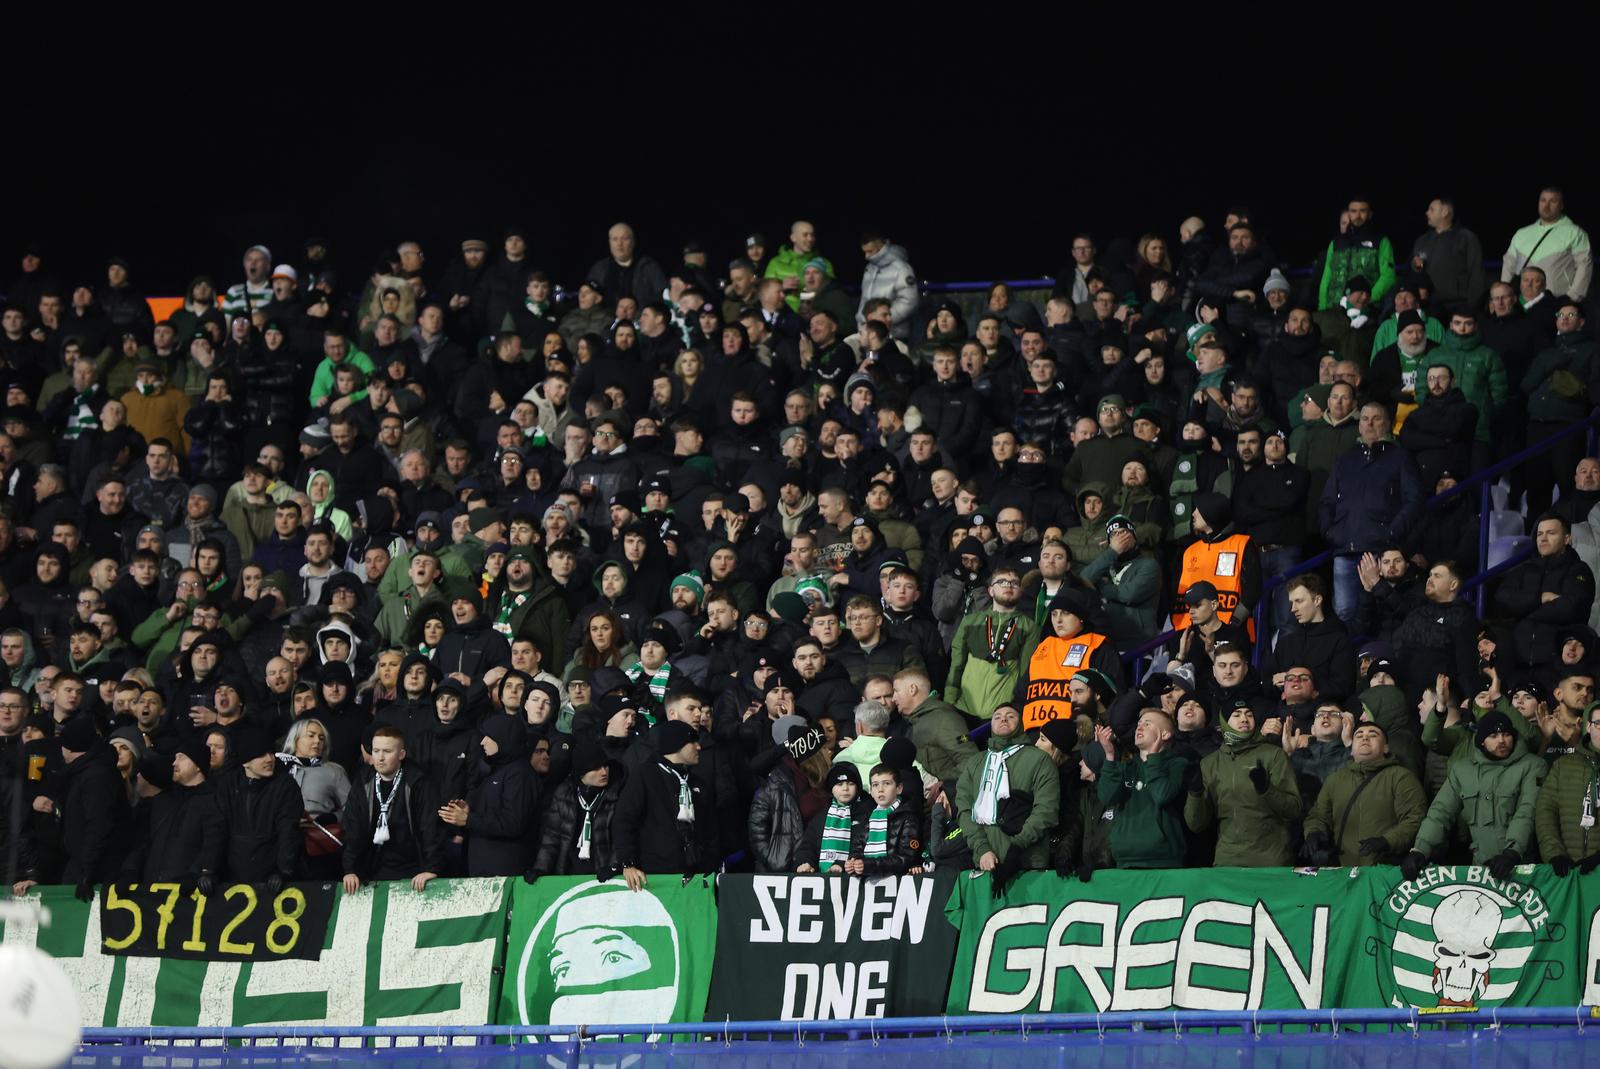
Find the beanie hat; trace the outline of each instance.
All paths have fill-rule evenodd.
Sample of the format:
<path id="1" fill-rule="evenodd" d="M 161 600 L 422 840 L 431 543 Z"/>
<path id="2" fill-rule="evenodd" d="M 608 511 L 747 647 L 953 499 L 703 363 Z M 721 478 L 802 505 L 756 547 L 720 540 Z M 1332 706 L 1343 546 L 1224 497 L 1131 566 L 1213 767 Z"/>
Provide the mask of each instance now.
<path id="1" fill-rule="evenodd" d="M 847 782 L 855 785 L 859 790 L 862 786 L 859 772 L 854 764 L 847 762 L 834 764 L 830 769 L 824 784 L 830 789 L 837 784 Z"/>
<path id="2" fill-rule="evenodd" d="M 490 507 L 480 507 L 471 510 L 468 514 L 469 526 L 470 530 L 474 532 L 484 529 L 497 522 L 501 519 L 500 510 Z"/>
<path id="3" fill-rule="evenodd" d="M 880 751 L 879 762 L 898 770 L 912 768 L 915 761 L 915 744 L 907 737 L 903 736 L 887 740 Z"/>
<path id="4" fill-rule="evenodd" d="M 823 733 L 820 729 L 795 723 L 790 729 L 788 739 L 784 744 L 790 756 L 798 763 L 804 761 L 823 746 L 825 740 Z"/>
<path id="5" fill-rule="evenodd" d="M 1075 677 L 1082 677 L 1084 682 L 1088 684 L 1102 703 L 1109 705 L 1117 696 L 1117 687 L 1105 673 L 1097 669 L 1089 668 L 1083 668 L 1078 670 Z"/>
<path id="6" fill-rule="evenodd" d="M 1475 743 L 1479 749 L 1486 753 L 1485 744 L 1491 735 L 1501 733 L 1516 735 L 1510 718 L 1503 712 L 1496 710 L 1483 715 L 1477 722 L 1475 730 Z"/>
<path id="7" fill-rule="evenodd" d="M 772 611 L 785 621 L 798 624 L 804 620 L 807 612 L 807 608 L 804 598 L 794 591 L 785 591 L 773 596 L 771 605 Z"/>
<path id="8" fill-rule="evenodd" d="M 86 714 L 79 714 L 68 720 L 58 731 L 58 741 L 63 749 L 77 753 L 87 753 L 101 740 L 91 717 Z"/>
<path id="9" fill-rule="evenodd" d="M 163 790 L 171 788 L 173 784 L 172 775 L 172 757 L 148 750 L 138 762 L 137 769 L 139 777 L 146 782 Z"/>
<path id="10" fill-rule="evenodd" d="M 827 608 L 832 605 L 831 592 L 826 582 L 819 578 L 809 577 L 798 581 L 794 592 L 809 604 L 814 600 Z"/>
<path id="11" fill-rule="evenodd" d="M 181 754 L 189 758 L 201 772 L 209 775 L 211 770 L 210 765 L 211 755 L 203 737 L 188 739 L 177 747 L 174 755 Z"/>
<path id="12" fill-rule="evenodd" d="M 1307 388 L 1305 394 L 1320 408 L 1326 409 L 1333 386 L 1330 384 L 1317 383 Z"/>
<path id="13" fill-rule="evenodd" d="M 1192 511 L 1200 513 L 1213 532 L 1219 531 L 1231 522 L 1232 512 L 1228 498 L 1219 493 L 1207 492 L 1194 495 Z"/>
<path id="14" fill-rule="evenodd" d="M 1280 269 L 1273 268 L 1263 286 L 1263 293 L 1268 294 L 1276 291 L 1281 292 L 1289 292 L 1292 287 Z"/>
<path id="15" fill-rule="evenodd" d="M 810 725 L 805 717 L 795 714 L 787 714 L 773 722 L 771 732 L 774 744 L 782 746 L 787 744 L 795 727 L 806 727 Z"/>
<path id="16" fill-rule="evenodd" d="M 254 725 L 245 723 L 235 726 L 229 733 L 229 756 L 235 763 L 243 763 L 275 752 L 266 732 Z"/>
<path id="17" fill-rule="evenodd" d="M 1069 753 L 1075 748 L 1078 741 L 1078 732 L 1071 719 L 1052 719 L 1043 724 L 1040 729 L 1040 734 L 1047 738 L 1056 749 L 1063 753 Z"/>
<path id="18" fill-rule="evenodd" d="M 666 652 L 666 656 L 670 658 L 678 653 L 682 643 L 675 629 L 661 621 L 653 621 L 646 629 L 640 639 L 640 646 L 648 642 L 656 642 L 662 645 Z"/>
<path id="19" fill-rule="evenodd" d="M 680 751 L 690 743 L 698 741 L 699 733 L 695 728 L 681 721 L 668 720 L 661 723 L 659 736 L 660 750 L 663 757 L 668 757 Z"/>
<path id="20" fill-rule="evenodd" d="M 124 726 L 112 732 L 107 738 L 108 742 L 122 742 L 132 751 L 136 763 L 143 760 L 148 751 L 143 734 L 134 726 Z"/>
<path id="21" fill-rule="evenodd" d="M 1402 331 L 1412 326 L 1424 326 L 1423 316 L 1417 310 L 1413 309 L 1397 314 L 1397 331 Z"/>
<path id="22" fill-rule="evenodd" d="M 689 571 L 679 575 L 672 580 L 670 589 L 675 589 L 681 587 L 687 588 L 693 592 L 698 600 L 703 600 L 705 592 L 703 581 L 697 572 Z"/>

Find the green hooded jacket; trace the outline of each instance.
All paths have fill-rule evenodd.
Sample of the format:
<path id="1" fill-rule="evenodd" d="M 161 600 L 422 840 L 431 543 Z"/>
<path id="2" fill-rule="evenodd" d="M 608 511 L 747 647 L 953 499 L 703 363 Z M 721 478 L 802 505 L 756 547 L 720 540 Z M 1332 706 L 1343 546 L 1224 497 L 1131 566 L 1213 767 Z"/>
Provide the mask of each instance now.
<path id="1" fill-rule="evenodd" d="M 1016 836 L 1010 835 L 998 825 L 979 825 L 973 818 L 972 809 L 983 774 L 986 754 L 975 754 L 962 769 L 957 785 L 956 804 L 963 833 L 975 861 L 992 850 L 1000 862 L 1014 864 L 1021 869 L 1043 869 L 1049 866 L 1052 833 L 1059 819 L 1059 779 L 1057 769 L 1043 751 L 1031 744 L 1020 726 L 1016 734 L 1001 738 L 990 735 L 987 752 L 1000 752 L 1013 745 L 1021 748 L 1005 760 L 1011 796 L 1026 790 L 1032 797 L 1031 808 Z"/>
<path id="2" fill-rule="evenodd" d="M 1535 825 L 1541 857 L 1547 862 L 1563 855 L 1577 862 L 1600 851 L 1600 754 L 1587 749 L 1560 757 L 1551 767 L 1535 803 Z M 1586 806 L 1591 818 L 1590 827 L 1584 827 L 1582 822 Z"/>
<path id="3" fill-rule="evenodd" d="M 1106 762 L 1101 768 L 1095 790 L 1102 807 L 1114 810 L 1109 839 L 1113 858 L 1119 868 L 1149 869 L 1182 867 L 1186 844 L 1184 823 L 1177 804 L 1184 796 L 1184 781 L 1190 762 L 1183 756 L 1166 749 L 1143 760 L 1133 751 L 1116 763 Z"/>
<path id="4" fill-rule="evenodd" d="M 1339 839 L 1334 843 L 1341 865 L 1376 864 L 1396 864 L 1411 848 L 1428 808 L 1426 794 L 1417 776 L 1389 755 L 1366 763 L 1352 762 L 1327 777 L 1303 825 L 1307 836 L 1318 831 Z M 1382 837 L 1388 848 L 1382 855 L 1363 855 L 1359 845 L 1368 839 Z"/>
<path id="5" fill-rule="evenodd" d="M 928 695 L 916 708 L 905 715 L 910 725 L 910 737 L 916 749 L 916 760 L 932 775 L 944 782 L 958 779 L 966 763 L 978 752 L 968 733 L 968 721 L 957 708 L 938 698 Z"/>
<path id="6" fill-rule="evenodd" d="M 1202 794 L 1188 794 L 1184 809 L 1185 822 L 1196 834 L 1217 826 L 1216 866 L 1242 867 L 1287 866 L 1294 860 L 1290 847 L 1290 827 L 1301 815 L 1301 799 L 1294 771 L 1281 746 L 1267 741 L 1255 731 L 1250 736 L 1224 744 L 1200 762 Z M 1266 793 L 1258 794 L 1249 776 L 1256 765 L 1261 765 L 1269 778 Z"/>
<path id="7" fill-rule="evenodd" d="M 1470 836 L 1473 862 L 1482 864 L 1509 848 L 1528 858 L 1534 838 L 1534 812 L 1536 797 L 1547 766 L 1518 738 L 1506 759 L 1493 760 L 1474 744 L 1469 758 L 1451 761 L 1446 781 L 1431 805 L 1417 835 L 1415 849 L 1427 856 L 1448 841 L 1458 819 L 1465 821 Z"/>
<path id="8" fill-rule="evenodd" d="M 1508 383 L 1506 369 L 1498 353 L 1483 342 L 1478 333 L 1462 337 L 1446 330 L 1438 348 L 1429 354 L 1430 361 L 1450 366 L 1456 385 L 1477 409 L 1478 415 L 1475 437 L 1479 442 L 1489 442 L 1492 420 L 1504 407 L 1508 398 Z"/>

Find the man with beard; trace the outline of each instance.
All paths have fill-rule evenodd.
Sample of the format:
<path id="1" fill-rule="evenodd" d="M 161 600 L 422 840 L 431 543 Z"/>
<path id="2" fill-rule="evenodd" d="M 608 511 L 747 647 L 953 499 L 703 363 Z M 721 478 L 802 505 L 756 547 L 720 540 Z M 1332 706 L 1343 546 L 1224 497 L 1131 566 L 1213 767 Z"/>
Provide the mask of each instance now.
<path id="1" fill-rule="evenodd" d="M 1413 698 L 1432 685 L 1441 673 L 1456 681 L 1476 678 L 1478 670 L 1477 640 L 1480 624 L 1470 603 L 1458 599 L 1463 580 L 1461 567 L 1452 561 L 1439 561 L 1429 570 L 1424 586 L 1424 600 L 1411 609 L 1393 630 L 1394 663 L 1402 667 L 1403 677 L 1399 682 Z"/>
<path id="2" fill-rule="evenodd" d="M 1272 416 L 1279 426 L 1290 426 L 1288 404 L 1301 391 L 1317 382 L 1320 359 L 1327 348 L 1309 309 L 1296 306 L 1286 314 L 1281 335 L 1264 347 L 1255 377 L 1268 383 Z"/>
<path id="3" fill-rule="evenodd" d="M 1031 645 L 1039 629 L 1030 614 L 1019 611 L 1020 575 L 1014 567 L 1001 566 L 992 571 L 987 586 L 992 603 L 989 609 L 967 614 L 957 625 L 951 649 L 951 666 L 943 691 L 947 699 L 971 715 L 978 716 L 1010 699 L 1026 665 L 1023 654 Z"/>
<path id="4" fill-rule="evenodd" d="M 1427 333 L 1427 322 L 1419 311 L 1412 309 L 1400 313 L 1396 318 L 1398 330 L 1395 341 L 1375 351 L 1372 362 L 1370 375 L 1366 381 L 1369 396 L 1390 404 L 1416 404 L 1422 392 L 1425 369 L 1430 361 L 1427 354 L 1438 345 Z"/>
<path id="5" fill-rule="evenodd" d="M 1336 613 L 1349 625 L 1357 621 L 1367 598 L 1358 579 L 1359 557 L 1396 539 L 1403 539 L 1410 531 L 1424 500 L 1414 461 L 1391 437 L 1392 418 L 1389 409 L 1381 402 L 1371 401 L 1361 407 L 1359 422 L 1360 445 L 1338 459 L 1318 503 L 1318 524 L 1336 553 L 1333 572 Z"/>
<path id="6" fill-rule="evenodd" d="M 1463 473 L 1471 470 L 1474 434 L 1478 419 L 1477 410 L 1454 383 L 1451 368 L 1436 361 L 1428 366 L 1425 375 L 1426 390 L 1420 406 L 1407 418 L 1400 435 L 1400 445 L 1411 452 L 1416 461 L 1420 481 L 1424 487 L 1433 487 L 1444 473 Z"/>
<path id="7" fill-rule="evenodd" d="M 1468 830 L 1473 863 L 1486 866 L 1497 881 L 1506 879 L 1529 852 L 1534 833 L 1535 800 L 1547 767 L 1516 735 L 1507 713 L 1495 710 L 1477 720 L 1473 748 L 1467 757 L 1450 763 L 1446 783 L 1434 799 L 1416 837 L 1414 847 L 1401 862 L 1400 869 L 1407 880 L 1417 880 L 1437 850 L 1452 840 L 1462 824 Z M 1493 804 L 1480 804 L 1485 799 L 1493 799 Z"/>
<path id="8" fill-rule="evenodd" d="M 1372 595 L 1372 611 L 1361 618 L 1360 632 L 1386 641 L 1390 639 L 1393 631 L 1412 609 L 1424 600 L 1422 585 L 1399 545 L 1389 545 L 1376 554 L 1366 553 L 1358 563 L 1358 576 L 1364 590 Z"/>
<path id="9" fill-rule="evenodd" d="M 1472 449 L 1472 470 L 1477 470 L 1489 464 L 1492 453 L 1490 444 L 1494 428 L 1503 417 L 1508 402 L 1508 380 L 1506 367 L 1499 354 L 1485 343 L 1480 331 L 1477 310 L 1464 305 L 1450 314 L 1449 328 L 1439 346 L 1431 355 L 1432 360 L 1449 368 L 1456 384 L 1477 413 Z"/>
<path id="10" fill-rule="evenodd" d="M 1347 223 L 1329 244 L 1323 256 L 1322 271 L 1318 281 L 1318 309 L 1327 309 L 1336 304 L 1350 278 L 1358 275 L 1373 280 L 1372 300 L 1380 304 L 1396 281 L 1394 249 L 1389 239 L 1378 234 L 1372 223 L 1372 209 L 1370 201 L 1363 196 L 1350 199 L 1345 213 Z"/>

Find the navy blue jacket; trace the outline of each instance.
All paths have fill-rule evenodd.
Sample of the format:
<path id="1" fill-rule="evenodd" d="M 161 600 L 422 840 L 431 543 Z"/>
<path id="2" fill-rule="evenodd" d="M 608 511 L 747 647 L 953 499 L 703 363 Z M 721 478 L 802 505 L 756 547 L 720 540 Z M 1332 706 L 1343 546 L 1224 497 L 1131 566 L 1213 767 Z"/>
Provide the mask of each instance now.
<path id="1" fill-rule="evenodd" d="M 1332 548 L 1344 552 L 1374 551 L 1404 538 L 1417 516 L 1425 499 L 1413 457 L 1392 440 L 1381 440 L 1371 445 L 1358 444 L 1338 459 L 1324 490 L 1319 506 L 1319 527 Z"/>

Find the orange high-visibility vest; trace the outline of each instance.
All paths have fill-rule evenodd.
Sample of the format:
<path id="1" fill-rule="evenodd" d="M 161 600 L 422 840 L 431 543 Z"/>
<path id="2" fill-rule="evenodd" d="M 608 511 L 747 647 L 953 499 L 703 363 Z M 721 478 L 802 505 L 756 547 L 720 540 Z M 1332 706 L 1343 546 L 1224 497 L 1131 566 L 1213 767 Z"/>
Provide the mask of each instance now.
<path id="1" fill-rule="evenodd" d="M 1053 636 L 1042 639 L 1030 660 L 1029 677 L 1022 713 L 1022 723 L 1025 730 L 1037 729 L 1049 721 L 1071 719 L 1073 712 L 1067 685 L 1078 671 L 1091 666 L 1091 659 L 1098 648 L 1108 640 L 1104 634 L 1085 632 L 1069 638 Z"/>
<path id="2" fill-rule="evenodd" d="M 1185 550 L 1178 588 L 1178 602 L 1171 614 L 1173 628 L 1180 630 L 1189 626 L 1190 612 L 1181 598 L 1190 586 L 1201 581 L 1210 581 L 1218 591 L 1219 615 L 1225 622 L 1234 623 L 1244 620 L 1251 640 L 1255 639 L 1254 622 L 1247 607 L 1241 608 L 1243 558 L 1251 543 L 1248 535 L 1237 533 L 1216 542 L 1197 540 Z"/>

